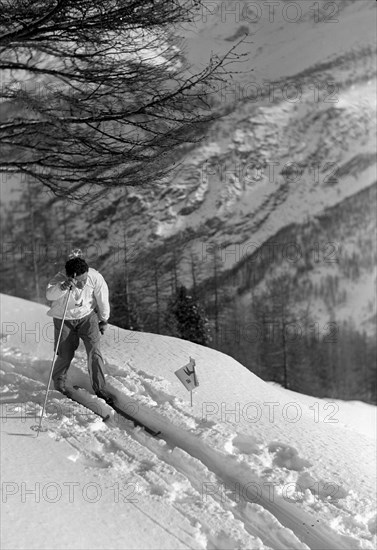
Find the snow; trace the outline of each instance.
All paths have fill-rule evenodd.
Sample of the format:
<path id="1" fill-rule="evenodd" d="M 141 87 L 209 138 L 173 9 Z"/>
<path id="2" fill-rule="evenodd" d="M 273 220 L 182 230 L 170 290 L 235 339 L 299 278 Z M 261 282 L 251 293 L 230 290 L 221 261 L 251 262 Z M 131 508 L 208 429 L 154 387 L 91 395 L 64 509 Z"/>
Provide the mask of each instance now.
<path id="1" fill-rule="evenodd" d="M 52 357 L 51 320 L 45 315 L 48 307 L 1 294 L 2 345 L 1 352 L 2 390 L 1 446 L 2 450 L 2 548 L 87 548 L 298 549 L 371 549 L 376 547 L 376 518 L 375 495 L 376 407 L 358 402 L 329 401 L 299 394 L 263 381 L 227 355 L 183 340 L 146 333 L 133 333 L 111 326 L 103 338 L 102 347 L 108 371 L 107 381 L 130 412 L 133 408 L 151 427 L 162 431 L 161 438 L 154 438 L 126 421 L 110 428 L 84 408 L 51 391 L 44 424 L 48 430 L 37 435 L 30 428 L 38 420 Z M 189 394 L 173 372 L 188 362 L 189 356 L 195 359 L 200 386 L 194 390 L 192 408 Z M 70 369 L 71 380 L 90 389 L 84 348 L 80 346 Z"/>

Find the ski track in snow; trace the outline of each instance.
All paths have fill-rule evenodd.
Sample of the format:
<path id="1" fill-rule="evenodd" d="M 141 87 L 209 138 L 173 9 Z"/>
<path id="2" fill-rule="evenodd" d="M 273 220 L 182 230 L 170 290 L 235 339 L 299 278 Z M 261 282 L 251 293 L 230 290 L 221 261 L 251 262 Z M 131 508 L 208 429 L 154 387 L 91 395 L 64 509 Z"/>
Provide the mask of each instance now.
<path id="1" fill-rule="evenodd" d="M 333 550 L 362 548 L 356 539 L 336 533 L 326 521 L 317 519 L 314 506 L 309 510 L 300 505 L 305 498 L 308 504 L 313 496 L 308 489 L 300 503 L 283 497 L 278 490 L 272 492 L 267 477 L 261 477 L 251 460 L 250 455 L 265 466 L 265 472 L 283 468 L 291 472 L 296 472 L 301 485 L 313 481 L 307 469 L 311 463 L 300 457 L 295 449 L 279 442 L 271 442 L 265 447 L 248 435 L 236 435 L 227 427 L 228 435 L 215 423 L 197 419 L 184 410 L 186 406 L 170 394 L 164 380 L 131 368 L 126 377 L 115 368 L 108 380 L 109 385 L 130 412 L 136 407 L 139 415 L 150 427 L 162 430 L 163 438 L 155 439 L 123 419 L 117 428 L 108 428 L 94 415 L 55 392 L 51 393 L 45 422 L 56 439 L 65 438 L 74 450 L 71 459 L 121 479 L 132 480 L 132 487 L 138 499 L 143 495 L 165 500 L 190 522 L 195 530 L 195 546 L 208 549 L 249 548 Z M 24 369 L 31 359 L 27 355 L 4 348 L 1 364 L 3 383 L 2 401 L 7 403 L 8 410 L 19 411 L 25 416 L 39 412 L 45 389 L 46 361 L 32 360 L 32 368 Z M 88 386 L 85 357 L 78 355 L 71 366 L 76 382 Z M 224 434 L 229 440 L 228 452 L 216 445 L 216 437 L 224 443 Z M 328 504 L 342 509 L 341 499 L 348 494 L 344 490 L 339 499 Z M 317 499 L 329 497 L 322 485 L 322 494 L 318 488 Z M 171 421 L 167 416 L 179 417 L 181 426 Z M 163 405 L 157 406 L 151 409 L 151 401 Z"/>

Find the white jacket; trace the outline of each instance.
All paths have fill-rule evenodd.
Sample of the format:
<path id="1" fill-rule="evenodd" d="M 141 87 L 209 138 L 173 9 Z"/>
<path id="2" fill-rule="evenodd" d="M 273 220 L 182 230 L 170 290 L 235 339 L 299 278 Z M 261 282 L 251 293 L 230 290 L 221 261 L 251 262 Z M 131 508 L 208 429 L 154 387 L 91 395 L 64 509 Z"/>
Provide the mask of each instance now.
<path id="1" fill-rule="evenodd" d="M 89 268 L 87 281 L 82 290 L 74 286 L 70 295 L 65 318 L 68 320 L 80 319 L 86 316 L 95 310 L 100 321 L 107 321 L 110 315 L 109 294 L 107 283 L 101 274 L 93 268 Z M 52 302 L 51 308 L 47 313 L 49 316 L 62 319 L 64 312 L 68 290 L 61 290 L 60 284 L 67 279 L 64 273 L 60 272 L 47 284 L 46 294 L 46 298 Z"/>

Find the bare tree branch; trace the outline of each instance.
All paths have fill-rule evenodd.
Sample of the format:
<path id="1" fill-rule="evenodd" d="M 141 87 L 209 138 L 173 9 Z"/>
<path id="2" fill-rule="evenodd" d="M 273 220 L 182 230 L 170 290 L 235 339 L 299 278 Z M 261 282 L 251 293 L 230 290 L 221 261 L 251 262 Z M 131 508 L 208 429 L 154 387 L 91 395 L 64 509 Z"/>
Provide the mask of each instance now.
<path id="1" fill-rule="evenodd" d="M 207 67 L 195 74 L 191 73 L 177 45 L 177 38 L 172 31 L 173 25 L 191 19 L 201 2 L 165 0 L 44 0 L 0 0 L 0 66 L 2 86 L 0 92 L 0 144 L 3 154 L 0 163 L 0 172 L 27 174 L 36 179 L 59 196 L 76 197 L 77 190 L 90 189 L 92 193 L 99 193 L 103 187 L 151 184 L 162 179 L 174 168 L 175 150 L 185 143 L 195 143 L 203 137 L 203 129 L 221 114 L 210 109 L 212 89 L 224 86 L 230 63 L 237 61 L 236 44 L 224 57 L 213 57 Z"/>

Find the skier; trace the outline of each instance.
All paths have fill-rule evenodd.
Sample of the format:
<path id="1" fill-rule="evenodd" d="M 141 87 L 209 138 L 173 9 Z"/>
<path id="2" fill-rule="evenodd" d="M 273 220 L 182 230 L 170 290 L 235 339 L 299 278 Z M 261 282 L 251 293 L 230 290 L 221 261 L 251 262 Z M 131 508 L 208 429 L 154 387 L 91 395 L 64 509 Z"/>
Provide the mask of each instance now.
<path id="1" fill-rule="evenodd" d="M 66 384 L 67 373 L 81 338 L 84 343 L 88 357 L 88 368 L 92 386 L 97 396 L 108 400 L 104 371 L 104 363 L 100 348 L 100 333 L 104 335 L 110 313 L 108 285 L 102 275 L 94 269 L 89 267 L 86 261 L 82 257 L 80 249 L 73 251 L 65 265 L 65 274 L 60 272 L 47 284 L 46 295 L 47 299 L 52 302 L 51 308 L 46 314 L 53 317 L 55 340 L 56 345 L 66 305 L 67 305 L 66 313 L 57 355 L 52 375 L 55 389 L 64 394 L 69 394 Z M 69 288 L 71 292 L 67 303 L 67 295 Z"/>

